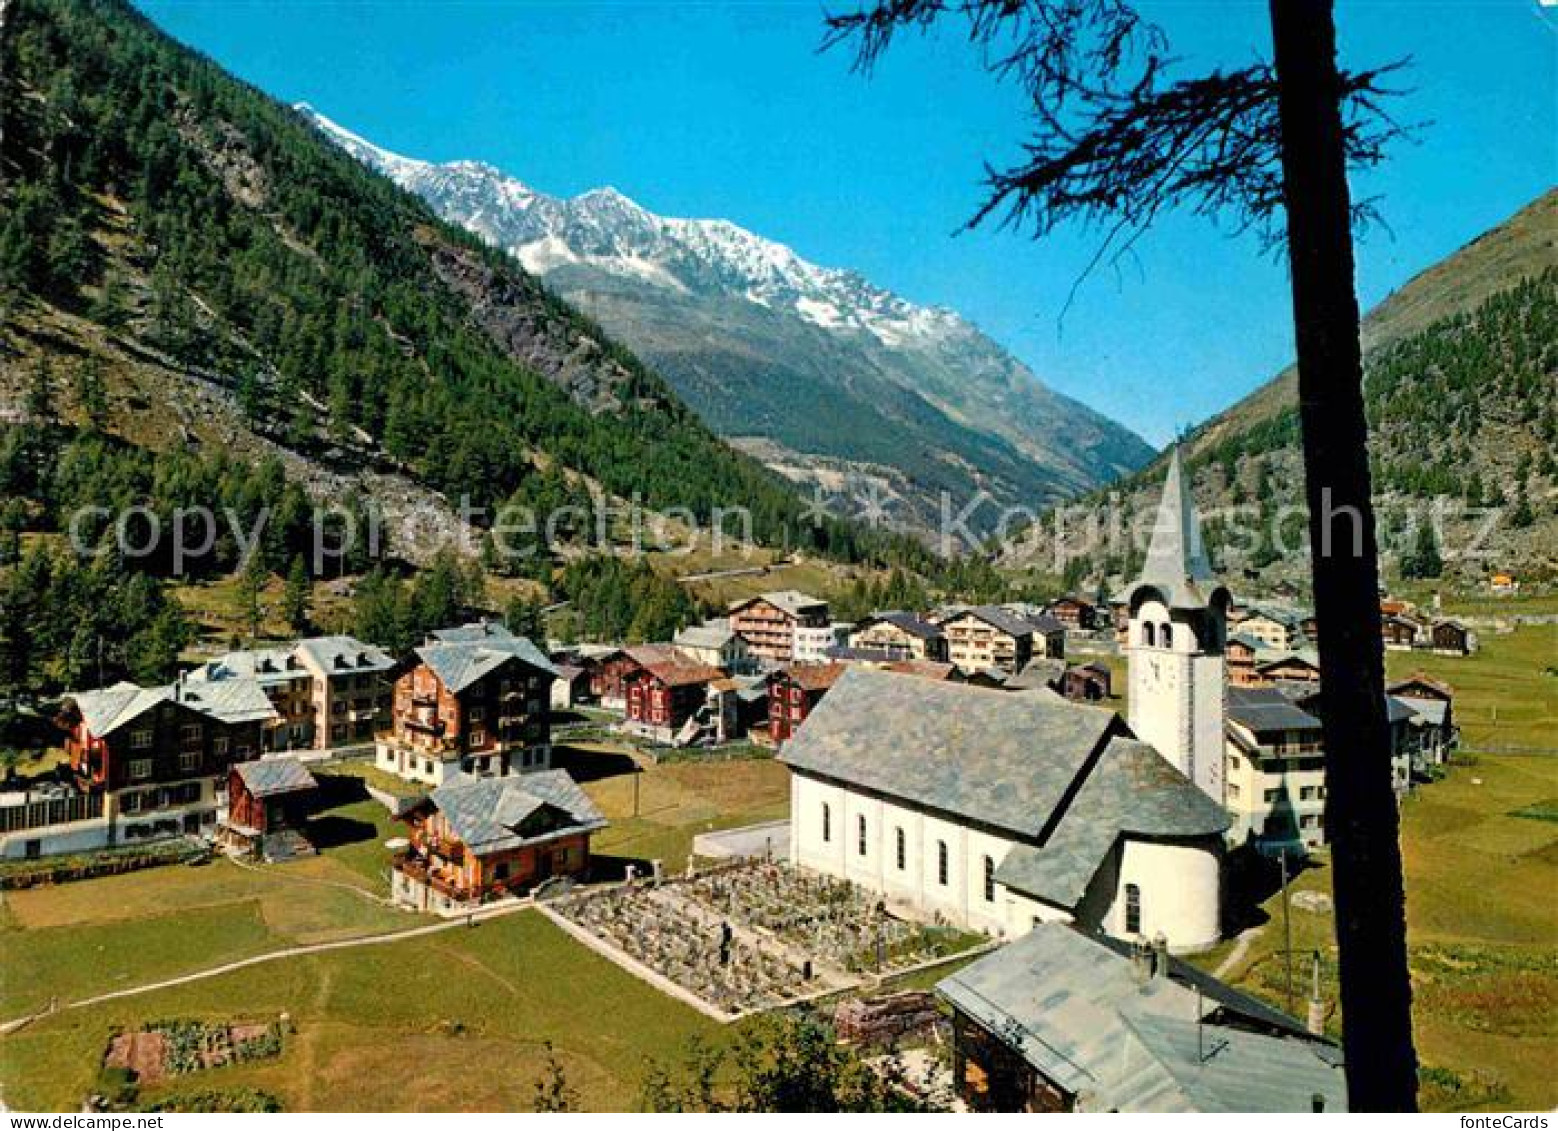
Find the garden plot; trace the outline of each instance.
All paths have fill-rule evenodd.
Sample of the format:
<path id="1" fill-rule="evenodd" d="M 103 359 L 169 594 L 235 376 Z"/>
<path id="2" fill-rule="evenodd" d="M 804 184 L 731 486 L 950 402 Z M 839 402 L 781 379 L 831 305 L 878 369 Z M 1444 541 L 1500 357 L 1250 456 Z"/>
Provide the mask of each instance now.
<path id="1" fill-rule="evenodd" d="M 550 905 L 552 912 L 595 938 L 605 949 L 628 958 L 696 998 L 722 1016 L 737 1016 L 857 986 L 869 976 L 888 975 L 964 951 L 983 938 L 945 927 L 905 922 L 886 913 L 877 897 L 849 883 L 810 875 L 778 863 L 749 862 L 700 875 L 571 895 Z"/>
<path id="2" fill-rule="evenodd" d="M 273 1023 L 240 1023 L 217 1025 L 188 1020 L 163 1020 L 150 1023 L 138 1031 L 118 1034 L 112 1038 L 104 1059 L 103 1068 L 128 1070 L 131 1080 L 151 1084 L 165 1078 L 279 1055 L 282 1047 L 281 1025 Z"/>

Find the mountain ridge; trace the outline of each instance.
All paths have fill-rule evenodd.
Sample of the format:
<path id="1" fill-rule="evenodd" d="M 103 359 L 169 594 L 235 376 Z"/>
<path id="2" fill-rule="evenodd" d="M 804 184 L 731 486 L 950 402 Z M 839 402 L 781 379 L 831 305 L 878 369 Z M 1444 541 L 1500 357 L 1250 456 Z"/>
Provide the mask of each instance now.
<path id="1" fill-rule="evenodd" d="M 945 306 L 919 306 L 849 270 L 815 265 L 787 246 L 726 220 L 660 217 L 609 186 L 565 198 L 550 196 L 487 163 L 467 160 L 436 163 L 393 153 L 302 104 L 297 112 L 353 156 L 429 202 L 439 214 L 502 249 L 648 359 L 719 433 L 755 451 L 792 476 L 826 485 L 845 466 L 891 487 L 908 515 L 922 523 L 936 515 L 942 490 L 961 503 L 982 489 L 1003 505 L 1045 505 L 1133 471 L 1153 454 L 1146 442 L 1072 398 L 1053 391 L 979 328 Z M 817 426 L 820 417 L 838 423 L 832 431 Z"/>

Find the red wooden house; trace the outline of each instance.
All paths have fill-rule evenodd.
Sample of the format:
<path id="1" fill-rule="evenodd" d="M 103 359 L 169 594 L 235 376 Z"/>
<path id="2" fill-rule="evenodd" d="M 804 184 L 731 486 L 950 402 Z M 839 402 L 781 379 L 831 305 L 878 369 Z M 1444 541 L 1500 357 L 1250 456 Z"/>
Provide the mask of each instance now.
<path id="1" fill-rule="evenodd" d="M 607 825 L 599 810 L 565 771 L 549 770 L 516 777 L 482 779 L 458 774 L 428 794 L 407 804 L 397 816 L 409 826 L 408 846 L 393 862 L 392 889 L 395 901 L 422 910 L 448 910 L 507 895 L 520 894 L 555 876 L 581 876 L 589 870 L 591 834 Z"/>
<path id="2" fill-rule="evenodd" d="M 584 662 L 590 673 L 590 696 L 601 706 L 608 709 L 625 710 L 627 706 L 627 691 L 629 683 L 650 663 L 671 662 L 681 655 L 670 644 L 652 644 L 613 650 L 589 658 Z"/>
<path id="3" fill-rule="evenodd" d="M 318 783 L 306 767 L 293 758 L 273 758 L 233 765 L 228 776 L 228 816 L 221 829 L 222 840 L 271 861 L 311 854 L 313 850 L 302 833 L 308 806 L 318 789 Z"/>
<path id="4" fill-rule="evenodd" d="M 769 678 L 769 738 L 776 745 L 781 745 L 795 734 L 815 707 L 850 666 L 840 663 L 794 665 L 772 673 Z"/>
<path id="5" fill-rule="evenodd" d="M 1068 628 L 1074 630 L 1088 630 L 1094 628 L 1095 618 L 1095 608 L 1091 603 L 1077 596 L 1068 594 L 1051 601 L 1046 607 L 1046 612 Z"/>
<path id="6" fill-rule="evenodd" d="M 1061 677 L 1059 691 L 1065 698 L 1082 701 L 1096 701 L 1109 698 L 1112 694 L 1112 671 L 1106 664 L 1095 661 L 1069 667 Z"/>
<path id="7" fill-rule="evenodd" d="M 678 655 L 672 659 L 644 663 L 637 672 L 628 678 L 626 716 L 628 730 L 661 742 L 675 741 L 689 722 L 707 704 L 710 685 L 724 679 L 724 672 L 717 668 Z"/>

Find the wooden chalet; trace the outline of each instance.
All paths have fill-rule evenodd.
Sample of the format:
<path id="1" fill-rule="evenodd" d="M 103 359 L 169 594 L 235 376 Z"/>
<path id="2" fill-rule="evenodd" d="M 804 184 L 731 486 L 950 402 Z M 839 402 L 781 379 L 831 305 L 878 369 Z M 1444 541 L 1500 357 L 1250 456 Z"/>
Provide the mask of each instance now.
<path id="1" fill-rule="evenodd" d="M 1048 614 L 1044 614 L 1029 620 L 1033 630 L 1033 654 L 1051 659 L 1064 659 L 1067 627 L 1063 622 Z"/>
<path id="2" fill-rule="evenodd" d="M 799 729 L 825 695 L 849 668 L 845 663 L 794 665 L 771 674 L 768 681 L 769 740 L 776 746 L 788 741 Z"/>
<path id="3" fill-rule="evenodd" d="M 277 757 L 237 764 L 230 769 L 228 780 L 228 814 L 219 831 L 219 839 L 233 847 L 270 861 L 275 861 L 313 854 L 313 850 L 304 833 L 307 811 L 318 789 L 318 781 L 296 758 Z"/>
<path id="4" fill-rule="evenodd" d="M 1065 698 L 1079 701 L 1092 702 L 1110 698 L 1112 694 L 1112 670 L 1102 662 L 1093 661 L 1067 667 L 1060 679 L 1058 690 Z"/>
<path id="5" fill-rule="evenodd" d="M 1432 625 L 1429 632 L 1429 640 L 1433 651 L 1440 654 L 1466 656 L 1472 651 L 1472 637 L 1468 629 L 1462 624 L 1454 620 L 1439 620 Z"/>
<path id="6" fill-rule="evenodd" d="M 1391 650 L 1410 650 L 1416 643 L 1419 627 L 1415 621 L 1403 615 L 1383 615 L 1381 628 L 1384 647 Z"/>
<path id="7" fill-rule="evenodd" d="M 59 722 L 67 734 L 64 743 L 78 792 L 103 795 L 104 843 L 111 844 L 155 837 L 212 832 L 222 805 L 221 789 L 231 765 L 259 757 L 263 735 L 278 717 L 262 689 L 253 680 L 235 680 L 217 684 L 179 682 L 165 687 L 145 688 L 126 682 L 104 689 L 67 695 Z"/>
<path id="8" fill-rule="evenodd" d="M 603 707 L 615 710 L 625 710 L 627 706 L 628 685 L 648 664 L 675 662 L 678 656 L 676 649 L 669 644 L 652 644 L 610 650 L 585 659 L 583 663 L 590 674 L 590 696 Z"/>
<path id="9" fill-rule="evenodd" d="M 1045 609 L 1046 614 L 1054 618 L 1068 629 L 1082 631 L 1091 630 L 1095 625 L 1096 610 L 1092 604 L 1079 596 L 1068 594 L 1049 602 Z"/>
<path id="10" fill-rule="evenodd" d="M 477 641 L 427 644 L 416 649 L 395 682 L 392 727 L 376 742 L 376 765 L 409 780 L 437 785 L 456 773 L 500 776 L 546 769 L 550 760 L 550 696 L 556 668 L 528 639 L 506 636 Z"/>
<path id="11" fill-rule="evenodd" d="M 1291 653 L 1260 662 L 1256 665 L 1253 682 L 1258 685 L 1286 682 L 1320 683 L 1321 672 L 1317 661 L 1297 653 Z"/>
<path id="12" fill-rule="evenodd" d="M 1034 655 L 1035 628 L 1029 621 L 998 606 L 979 606 L 955 612 L 941 621 L 940 625 L 947 639 L 947 658 L 968 674 L 998 666 L 1009 673 L 1021 670 Z"/>
<path id="13" fill-rule="evenodd" d="M 673 658 L 645 663 L 627 680 L 626 726 L 629 731 L 660 742 L 691 741 L 701 722 L 696 718 L 707 704 L 710 685 L 725 678 L 725 673 L 718 668 L 676 654 Z M 693 730 L 684 735 L 690 723 Z"/>
<path id="14" fill-rule="evenodd" d="M 1226 675 L 1229 683 L 1235 685 L 1253 685 L 1259 681 L 1255 671 L 1257 654 L 1260 649 L 1260 643 L 1252 637 L 1241 634 L 1234 634 L 1227 639 L 1224 650 Z"/>
<path id="15" fill-rule="evenodd" d="M 408 845 L 393 861 L 392 888 L 396 902 L 419 910 L 450 911 L 504 896 L 524 893 L 555 876 L 583 876 L 590 866 L 590 836 L 607 825 L 599 810 L 565 771 L 547 770 L 513 777 L 484 779 L 456 773 L 430 793 L 405 805 L 397 816 L 409 826 Z"/>

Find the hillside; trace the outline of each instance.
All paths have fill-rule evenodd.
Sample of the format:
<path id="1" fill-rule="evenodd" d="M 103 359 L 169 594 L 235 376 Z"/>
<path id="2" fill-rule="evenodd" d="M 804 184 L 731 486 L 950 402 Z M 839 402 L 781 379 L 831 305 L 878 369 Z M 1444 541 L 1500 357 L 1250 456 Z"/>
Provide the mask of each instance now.
<path id="1" fill-rule="evenodd" d="M 799 499 L 781 478 L 719 441 L 658 375 L 516 265 L 326 142 L 299 115 L 176 43 L 122 1 L 15 0 L 0 13 L 0 421 L 35 428 L 57 422 L 99 431 L 139 449 L 223 452 L 250 463 L 272 458 L 318 502 L 361 492 L 388 512 L 394 551 L 416 559 L 461 526 L 460 497 L 479 507 L 556 502 L 561 481 L 703 518 L 718 506 L 746 505 L 758 540 L 850 557 L 871 537 L 835 522 L 806 523 Z"/>
<path id="2" fill-rule="evenodd" d="M 1449 580 L 1474 583 L 1496 570 L 1511 570 L 1530 582 L 1558 575 L 1558 229 L 1558 192 L 1549 192 L 1506 221 L 1416 277 L 1367 314 L 1364 321 L 1367 399 L 1371 428 L 1371 457 L 1388 576 L 1416 549 L 1419 517 L 1438 513 L 1444 537 L 1440 548 Z M 1185 437 L 1184 446 L 1199 506 L 1209 518 L 1209 540 L 1223 552 L 1224 569 L 1245 571 L 1245 585 L 1254 590 L 1278 581 L 1307 584 L 1307 555 L 1297 552 L 1303 512 L 1303 473 L 1299 442 L 1296 372 L 1290 369 Z M 1112 506 L 1127 517 L 1149 512 L 1165 467 L 1161 460 L 1107 492 L 1095 493 L 1066 511 L 1073 580 L 1121 573 L 1132 557 L 1125 539 L 1093 543 L 1077 532 L 1106 528 Z M 1038 553 L 1030 543 L 1007 552 L 1010 566 L 1049 558 L 1054 542 L 1038 532 Z M 1284 554 L 1271 533 L 1279 522 L 1292 552 Z M 1262 518 L 1260 537 L 1243 533 L 1257 512 Z"/>
<path id="3" fill-rule="evenodd" d="M 298 107 L 322 132 L 359 160 L 424 198 L 440 214 L 507 252 L 657 367 L 712 427 L 787 476 L 843 494 L 881 493 L 896 518 L 934 529 L 942 490 L 963 501 L 982 488 L 1004 504 L 1037 505 L 1069 498 L 1141 467 L 1153 451 L 1131 432 L 1044 385 L 1029 369 L 953 310 L 917 306 L 852 272 L 809 263 L 789 248 L 727 221 L 660 217 L 609 187 L 566 199 L 543 194 L 490 165 L 469 161 L 436 164 L 388 152 L 304 106 Z"/>

